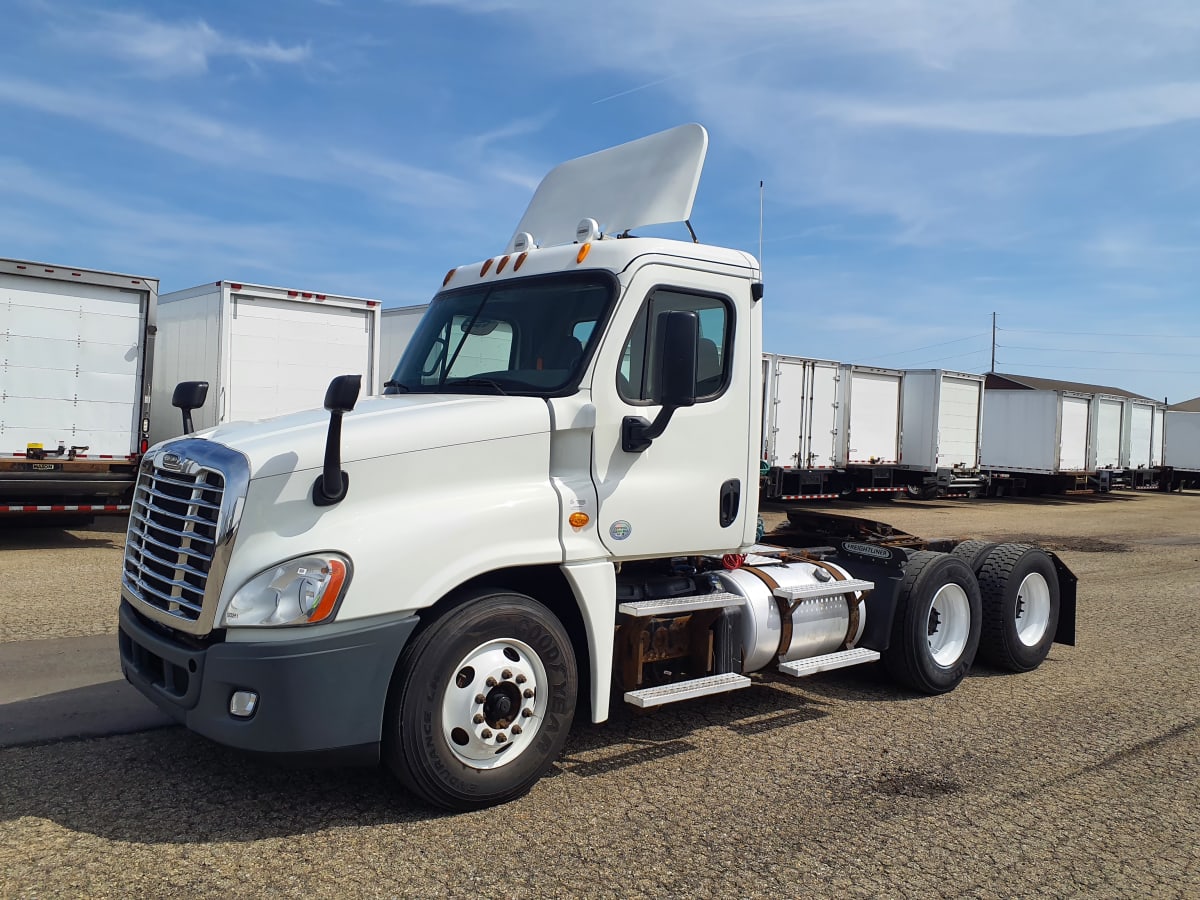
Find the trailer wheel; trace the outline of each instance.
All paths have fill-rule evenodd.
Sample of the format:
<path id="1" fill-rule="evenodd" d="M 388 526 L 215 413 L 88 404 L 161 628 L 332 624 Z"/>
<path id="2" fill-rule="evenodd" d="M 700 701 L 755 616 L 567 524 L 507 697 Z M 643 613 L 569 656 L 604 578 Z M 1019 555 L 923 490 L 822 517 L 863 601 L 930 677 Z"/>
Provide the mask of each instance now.
<path id="1" fill-rule="evenodd" d="M 522 594 L 485 590 L 468 593 L 423 629 L 404 650 L 394 676 L 385 717 L 384 756 L 387 766 L 410 791 L 431 804 L 453 810 L 470 810 L 506 802 L 525 794 L 558 757 L 567 738 L 575 710 L 578 680 L 574 651 L 564 627 L 545 606 Z"/>
<path id="2" fill-rule="evenodd" d="M 1017 672 L 1031 671 L 1044 660 L 1054 639 L 1060 611 L 1060 593 L 1056 570 L 1050 556 L 1038 548 L 1017 544 L 1001 544 L 986 558 L 979 572 L 983 606 L 983 631 L 980 649 L 980 658 L 995 667 Z"/>
<path id="3" fill-rule="evenodd" d="M 939 694 L 953 690 L 966 675 L 978 649 L 981 629 L 981 603 L 979 586 L 973 573 L 964 561 L 950 554 L 920 551 L 910 555 L 898 593 L 890 645 L 883 658 L 886 668 L 894 680 L 922 693 Z"/>
<path id="4" fill-rule="evenodd" d="M 967 540 L 954 547 L 952 555 L 961 559 L 968 565 L 977 576 L 982 566 L 992 551 L 999 547 L 1000 543 L 975 540 Z"/>

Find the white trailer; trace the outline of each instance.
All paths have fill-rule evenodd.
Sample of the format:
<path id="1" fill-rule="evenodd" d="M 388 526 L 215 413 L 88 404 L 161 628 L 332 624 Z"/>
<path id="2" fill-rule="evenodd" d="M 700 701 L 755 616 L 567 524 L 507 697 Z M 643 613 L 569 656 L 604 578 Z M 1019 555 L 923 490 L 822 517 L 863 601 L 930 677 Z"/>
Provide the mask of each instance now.
<path id="1" fill-rule="evenodd" d="M 223 280 L 163 295 L 160 299 L 158 326 L 159 351 L 155 361 L 154 401 L 150 432 L 154 444 L 183 433 L 181 414 L 169 404 L 175 386 L 182 381 L 206 381 L 210 385 L 206 404 L 193 413 L 196 431 L 229 422 L 264 419 L 313 407 L 331 378 L 341 374 L 360 374 L 367 394 L 377 393 L 381 303 L 376 300 Z"/>
<path id="2" fill-rule="evenodd" d="M 1063 475 L 1087 475 L 1091 470 L 1092 451 L 1091 446 L 1094 395 L 1057 390 L 989 390 L 984 391 L 984 413 L 981 464 L 984 469 L 996 472 L 1054 476 Z"/>
<path id="3" fill-rule="evenodd" d="M 1127 451 L 1123 453 L 1123 448 L 1128 432 L 1128 419 L 1126 415 L 1126 403 L 1125 398 L 1097 395 L 1093 398 L 1094 410 L 1093 422 L 1094 428 L 1091 443 L 1093 454 L 1089 467 L 1096 470 L 1106 469 L 1113 470 L 1123 470 L 1128 458 Z"/>
<path id="4" fill-rule="evenodd" d="M 384 381 L 390 378 L 398 363 L 423 314 L 428 308 L 428 304 L 383 309 L 381 314 L 379 382 L 376 386 L 376 393 L 382 393 Z"/>
<path id="5" fill-rule="evenodd" d="M 854 494 L 904 492 L 907 488 L 892 479 L 900 453 L 900 398 L 903 372 L 795 356 L 764 354 L 764 460 L 768 466 L 764 495 L 773 500 L 830 500 Z"/>
<path id="6" fill-rule="evenodd" d="M 855 365 L 842 365 L 840 373 L 840 408 L 843 423 L 835 453 L 837 465 L 895 466 L 899 462 L 901 437 L 900 424 L 903 371 Z"/>
<path id="7" fill-rule="evenodd" d="M 158 281 L 153 278 L 0 258 L 0 516 L 55 513 L 76 515 L 126 511 L 139 459 L 148 437 L 151 400 L 147 383 L 152 366 Z"/>
<path id="8" fill-rule="evenodd" d="M 942 370 L 905 370 L 902 397 L 902 416 L 903 438 L 900 467 L 928 473 L 947 469 L 973 473 L 978 470 L 982 424 L 983 376 Z"/>
<path id="9" fill-rule="evenodd" d="M 1190 401 L 1166 409 L 1164 417 L 1165 429 L 1164 466 L 1169 467 L 1170 487 L 1195 487 L 1200 480 L 1200 398 Z"/>

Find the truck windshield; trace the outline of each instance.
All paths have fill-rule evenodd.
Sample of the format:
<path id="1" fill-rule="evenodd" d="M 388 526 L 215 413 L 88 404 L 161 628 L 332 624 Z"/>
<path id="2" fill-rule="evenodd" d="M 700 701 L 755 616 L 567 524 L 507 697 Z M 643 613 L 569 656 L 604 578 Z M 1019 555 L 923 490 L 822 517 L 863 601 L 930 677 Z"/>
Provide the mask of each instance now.
<path id="1" fill-rule="evenodd" d="M 440 393 L 492 393 L 552 396 L 574 391 L 614 300 L 618 281 L 609 273 L 593 271 L 514 279 L 437 294 L 407 346 L 392 378 L 385 384 L 385 393 L 433 392 Z"/>

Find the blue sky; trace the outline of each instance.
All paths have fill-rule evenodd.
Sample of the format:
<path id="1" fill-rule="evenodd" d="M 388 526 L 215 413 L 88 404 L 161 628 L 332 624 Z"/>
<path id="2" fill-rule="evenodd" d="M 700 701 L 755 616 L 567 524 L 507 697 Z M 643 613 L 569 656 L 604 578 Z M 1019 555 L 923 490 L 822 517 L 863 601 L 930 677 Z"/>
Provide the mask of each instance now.
<path id="1" fill-rule="evenodd" d="M 157 276 L 166 292 L 222 277 L 373 297 L 392 307 L 426 301 L 449 267 L 501 252 L 541 175 L 558 162 L 690 120 L 708 127 L 711 145 L 692 220 L 702 241 L 758 251 L 759 181 L 765 181 L 766 346 L 772 351 L 888 366 L 988 369 L 992 311 L 999 315 L 997 370 L 1115 385 L 1176 402 L 1200 391 L 1200 7 L 1193 2 L 966 0 L 610 0 L 596 4 L 506 0 L 83 3 L 4 0 L 6 37 L 0 72 L 0 255 Z"/>

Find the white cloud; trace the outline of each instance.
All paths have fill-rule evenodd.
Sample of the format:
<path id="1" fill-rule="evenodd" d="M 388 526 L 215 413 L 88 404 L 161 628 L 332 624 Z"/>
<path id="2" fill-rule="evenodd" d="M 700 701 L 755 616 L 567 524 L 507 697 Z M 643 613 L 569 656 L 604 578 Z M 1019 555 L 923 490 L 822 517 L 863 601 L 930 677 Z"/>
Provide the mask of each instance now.
<path id="1" fill-rule="evenodd" d="M 188 22 L 163 22 L 135 13 L 99 11 L 85 16 L 83 21 L 59 26 L 59 37 L 76 49 L 85 48 L 101 55 L 111 57 L 156 77 L 204 74 L 208 69 L 212 60 L 219 57 L 229 57 L 249 63 L 295 64 L 311 58 L 311 48 L 308 44 L 284 46 L 274 40 L 254 41 L 221 33 L 200 19 Z"/>

